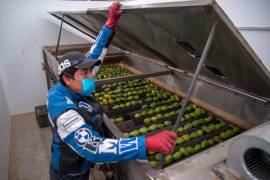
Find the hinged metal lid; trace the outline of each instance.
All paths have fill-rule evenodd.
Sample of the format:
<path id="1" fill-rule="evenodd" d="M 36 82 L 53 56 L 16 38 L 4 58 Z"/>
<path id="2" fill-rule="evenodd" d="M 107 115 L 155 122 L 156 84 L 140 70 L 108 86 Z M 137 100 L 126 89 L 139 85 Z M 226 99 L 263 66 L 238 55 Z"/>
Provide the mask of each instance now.
<path id="1" fill-rule="evenodd" d="M 123 7 L 125 13 L 121 18 L 117 26 L 113 43 L 121 48 L 141 55 L 158 59 L 170 65 L 190 72 L 194 72 L 199 61 L 199 57 L 203 50 L 211 28 L 214 22 L 218 19 L 218 23 L 215 36 L 206 60 L 205 66 L 201 75 L 213 80 L 222 82 L 257 95 L 270 98 L 270 73 L 258 57 L 253 51 L 216 2 L 209 0 L 183 1 L 175 2 Z M 103 9 L 88 9 L 83 11 L 65 11 L 49 12 L 54 16 L 60 19 L 64 15 L 64 20 L 75 28 L 91 36 L 96 36 L 107 18 L 107 10 Z"/>

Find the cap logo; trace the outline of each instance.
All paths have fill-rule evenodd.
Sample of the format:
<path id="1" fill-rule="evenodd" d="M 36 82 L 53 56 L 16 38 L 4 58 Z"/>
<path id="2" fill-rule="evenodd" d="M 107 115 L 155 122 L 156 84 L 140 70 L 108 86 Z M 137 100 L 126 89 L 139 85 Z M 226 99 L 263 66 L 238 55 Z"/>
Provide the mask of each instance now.
<path id="1" fill-rule="evenodd" d="M 69 60 L 67 59 L 62 62 L 63 63 L 58 64 L 58 74 L 59 76 L 62 72 L 62 71 L 71 66 L 71 64 Z"/>

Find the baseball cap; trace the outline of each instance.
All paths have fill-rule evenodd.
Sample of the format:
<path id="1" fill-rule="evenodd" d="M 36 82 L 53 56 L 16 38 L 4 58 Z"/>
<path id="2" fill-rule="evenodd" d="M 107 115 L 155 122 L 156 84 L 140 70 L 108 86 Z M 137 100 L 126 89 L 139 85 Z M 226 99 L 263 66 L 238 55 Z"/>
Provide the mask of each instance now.
<path id="1" fill-rule="evenodd" d="M 87 68 L 91 68 L 95 66 L 97 66 L 101 64 L 101 61 L 97 59 L 91 59 L 87 58 L 85 54 L 77 51 L 72 51 L 74 52 L 69 52 L 60 57 L 58 61 L 58 73 L 59 77 L 64 72 L 68 73 L 70 69 L 75 68 L 80 69 Z"/>

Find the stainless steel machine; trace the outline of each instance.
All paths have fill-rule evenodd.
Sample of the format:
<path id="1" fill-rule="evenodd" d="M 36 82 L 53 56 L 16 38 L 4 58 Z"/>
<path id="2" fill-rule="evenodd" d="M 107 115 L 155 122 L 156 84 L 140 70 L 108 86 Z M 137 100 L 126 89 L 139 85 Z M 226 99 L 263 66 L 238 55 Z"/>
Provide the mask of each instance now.
<path id="1" fill-rule="evenodd" d="M 152 4 L 141 6 L 124 6 L 123 9 L 125 13 L 119 22 L 110 52 L 107 58 L 110 63 L 116 63 L 134 74 L 123 77 L 118 77 L 97 81 L 99 85 L 134 79 L 150 78 L 149 81 L 183 98 L 191 81 L 212 27 L 217 22 L 215 34 L 200 75 L 195 85 L 193 96 L 189 101 L 204 108 L 215 116 L 242 128 L 245 132 L 171 165 L 161 169 L 152 169 L 147 161 L 130 161 L 121 163 L 122 177 L 126 179 L 210 179 L 214 178 L 227 179 L 270 179 L 269 173 L 270 135 L 267 131 L 270 117 L 270 73 L 250 47 L 230 20 L 214 0 L 189 0 L 176 2 Z M 95 39 L 95 37 L 104 23 L 107 13 L 106 9 L 85 9 L 78 11 L 55 11 L 50 14 L 83 33 Z M 47 80 L 49 88 L 57 79 L 53 76 L 56 66 L 55 47 L 43 47 L 45 63 L 47 67 L 47 74 L 51 74 L 51 79 Z M 105 124 L 114 137 L 124 137 L 120 127 L 113 123 L 111 118 L 105 114 Z M 89 46 L 83 45 L 59 46 L 59 55 L 71 50 L 77 50 L 86 51 Z"/>

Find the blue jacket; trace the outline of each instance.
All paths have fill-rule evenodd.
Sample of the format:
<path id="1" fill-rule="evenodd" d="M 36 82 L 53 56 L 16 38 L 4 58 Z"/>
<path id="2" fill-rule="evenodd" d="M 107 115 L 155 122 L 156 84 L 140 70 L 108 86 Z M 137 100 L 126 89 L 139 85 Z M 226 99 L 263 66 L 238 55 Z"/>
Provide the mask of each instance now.
<path id="1" fill-rule="evenodd" d="M 95 163 L 117 162 L 126 160 L 137 159 L 146 159 L 145 137 L 141 136 L 132 138 L 111 139 L 102 137 L 100 130 L 100 126 L 102 121 L 102 108 L 96 100 L 92 97 L 88 98 L 73 92 L 59 82 L 48 91 L 48 110 L 50 122 L 53 128 L 53 136 L 51 162 L 54 169 L 65 174 L 81 174 L 88 170 Z M 88 59 L 98 59 L 102 60 L 106 54 L 108 42 L 114 32 L 106 26 L 103 27 L 98 36 L 95 43 L 87 54 Z"/>

